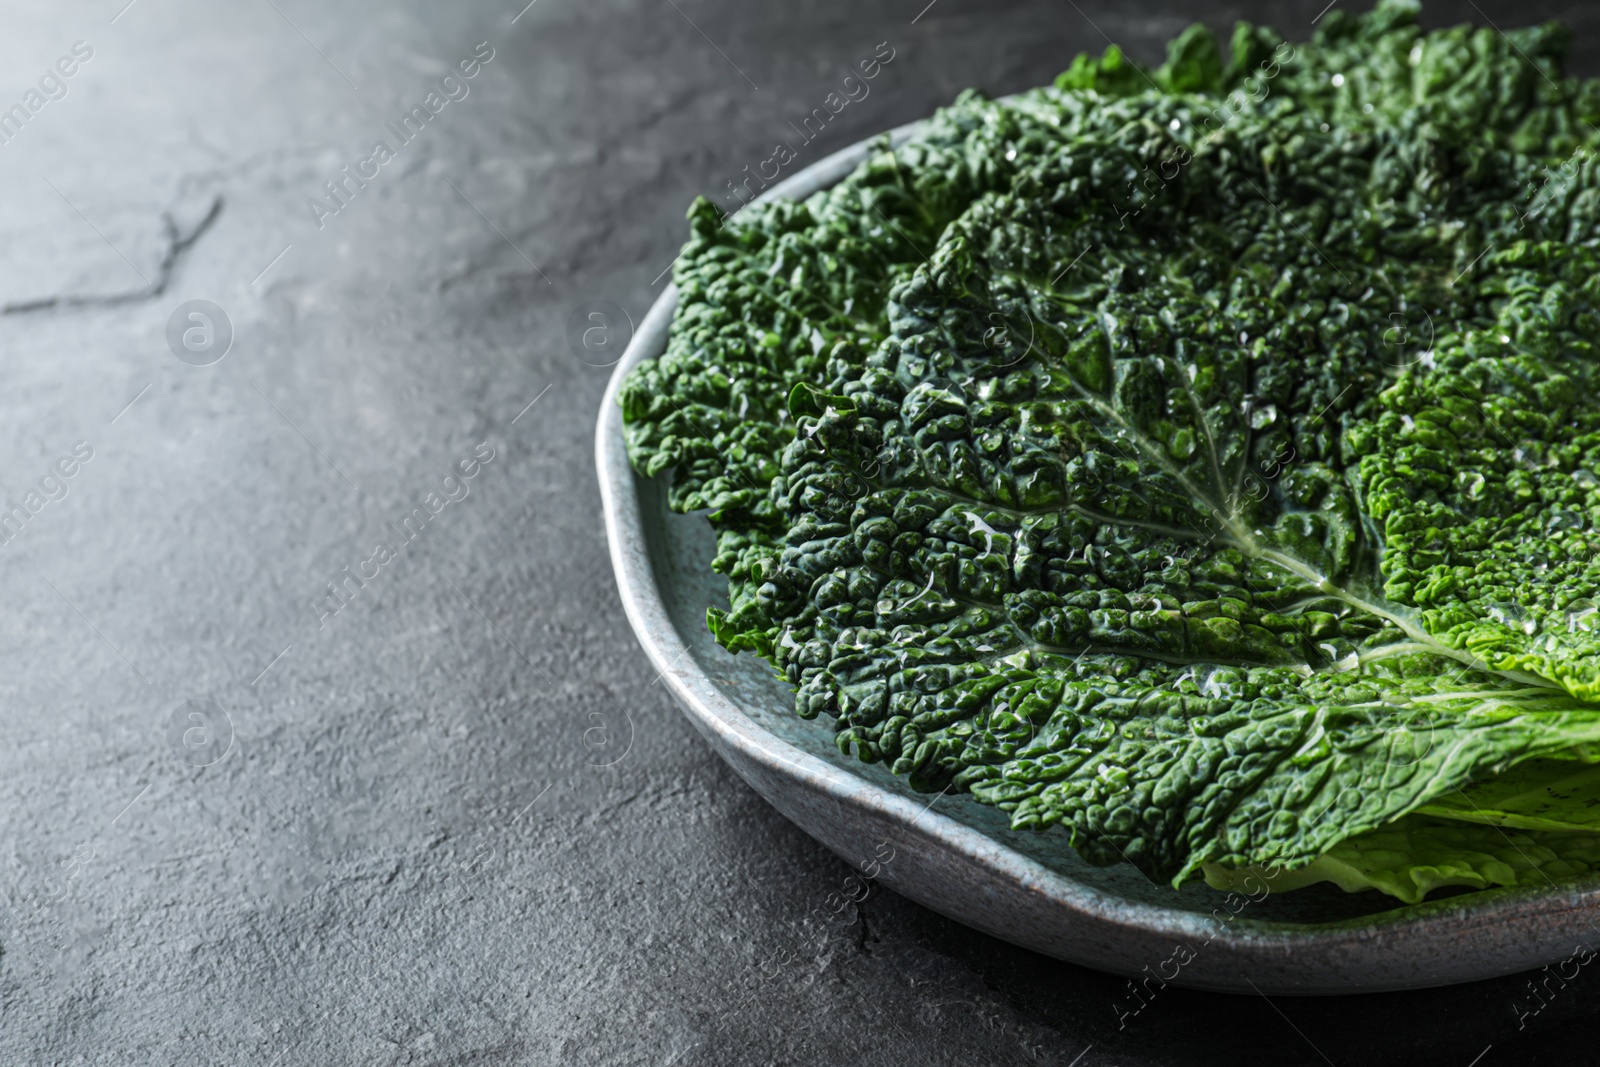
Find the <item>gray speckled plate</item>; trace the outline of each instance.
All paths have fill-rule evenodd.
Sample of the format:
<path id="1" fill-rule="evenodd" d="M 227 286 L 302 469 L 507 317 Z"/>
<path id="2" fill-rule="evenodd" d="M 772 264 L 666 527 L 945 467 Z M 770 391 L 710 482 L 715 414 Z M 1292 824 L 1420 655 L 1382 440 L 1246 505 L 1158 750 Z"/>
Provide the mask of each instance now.
<path id="1" fill-rule="evenodd" d="M 783 814 L 831 850 L 902 894 L 967 925 L 1051 956 L 1120 974 L 1154 976 L 1180 986 L 1235 992 L 1326 994 L 1439 986 L 1531 969 L 1570 955 L 1577 941 L 1596 936 L 1600 878 L 1537 888 L 1469 892 L 1402 908 L 1376 893 L 1346 894 L 1326 884 L 1252 899 L 1225 895 L 1195 882 L 1179 890 L 1153 884 L 1129 865 L 1097 869 L 1080 860 L 1058 833 L 1012 833 L 1004 814 L 960 795 L 916 795 L 881 766 L 862 765 L 837 753 L 827 723 L 796 718 L 790 690 L 754 655 L 733 656 L 714 643 L 703 621 L 708 605 L 727 605 L 724 580 L 709 570 L 715 541 L 704 517 L 670 514 L 662 485 L 635 476 L 626 458 L 616 389 L 630 368 L 663 352 L 677 293 L 669 286 L 639 326 L 605 393 L 597 428 L 597 462 L 612 558 L 623 603 L 640 642 L 691 721 L 735 771 Z M 863 141 L 799 172 L 765 194 L 799 199 L 842 179 L 870 151 Z M 898 143 L 913 129 L 904 126 L 889 135 Z"/>

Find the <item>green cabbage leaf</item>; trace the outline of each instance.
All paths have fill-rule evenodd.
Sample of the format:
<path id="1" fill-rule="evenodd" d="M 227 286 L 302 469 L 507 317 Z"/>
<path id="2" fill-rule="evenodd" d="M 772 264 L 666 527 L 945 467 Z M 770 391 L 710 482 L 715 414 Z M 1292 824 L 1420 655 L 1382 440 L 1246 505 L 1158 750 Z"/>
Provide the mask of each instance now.
<path id="1" fill-rule="evenodd" d="M 671 476 L 671 506 L 709 514 L 730 599 L 707 619 L 723 646 L 764 656 L 795 689 L 798 714 L 827 717 L 841 751 L 886 764 L 920 790 L 955 789 L 1009 813 L 1014 830 L 1058 830 L 1091 863 L 1127 862 L 1174 885 L 1201 872 L 1216 885 L 1256 867 L 1414 900 L 1434 887 L 1507 885 L 1595 869 L 1600 744 L 1600 187 L 1591 168 L 1600 90 L 1562 74 L 1563 29 L 1421 31 L 1414 4 L 1387 0 L 1362 18 L 1331 11 L 1309 44 L 1241 24 L 1226 55 L 1203 28 L 1174 41 L 1166 66 L 1146 71 L 1116 52 L 1075 62 L 1055 85 L 996 102 L 969 91 L 899 147 L 883 145 L 844 182 L 801 203 L 756 204 L 729 217 L 702 199 L 674 274 L 680 300 L 666 354 L 633 370 L 620 392 L 630 453 L 641 474 Z"/>

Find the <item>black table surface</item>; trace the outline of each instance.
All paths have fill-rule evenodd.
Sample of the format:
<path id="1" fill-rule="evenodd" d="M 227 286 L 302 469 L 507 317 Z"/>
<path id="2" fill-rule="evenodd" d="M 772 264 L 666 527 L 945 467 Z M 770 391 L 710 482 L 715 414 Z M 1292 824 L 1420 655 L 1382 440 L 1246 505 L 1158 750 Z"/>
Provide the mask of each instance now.
<path id="1" fill-rule="evenodd" d="M 1125 982 L 996 942 L 881 889 L 833 925 L 811 918 L 847 868 L 775 813 L 715 758 L 672 704 L 632 637 L 611 579 L 592 459 L 592 425 L 609 370 L 568 333 L 601 300 L 638 320 L 661 289 L 693 195 L 720 196 L 881 45 L 895 57 L 797 162 L 927 114 L 969 85 L 997 94 L 1034 86 L 1108 40 L 1149 61 L 1189 22 L 1266 21 L 1302 39 L 1325 4 L 818 0 L 758 6 L 723 0 L 469 0 L 454 4 L 101 0 L 8 6 L 3 23 L 0 116 L 0 496 L 28 513 L 0 544 L 0 798 L 4 814 L 0 980 L 0 1062 L 243 1064 L 1188 1064 L 1279 1063 L 1500 1065 L 1560 1057 L 1590 1063 L 1598 980 L 1588 970 L 1533 1003 L 1527 974 L 1450 989 L 1315 1000 L 1161 991 L 1138 1016 L 1118 1020 Z M 1575 71 L 1600 74 L 1600 9 L 1583 3 L 1431 2 L 1426 23 L 1569 21 Z"/>

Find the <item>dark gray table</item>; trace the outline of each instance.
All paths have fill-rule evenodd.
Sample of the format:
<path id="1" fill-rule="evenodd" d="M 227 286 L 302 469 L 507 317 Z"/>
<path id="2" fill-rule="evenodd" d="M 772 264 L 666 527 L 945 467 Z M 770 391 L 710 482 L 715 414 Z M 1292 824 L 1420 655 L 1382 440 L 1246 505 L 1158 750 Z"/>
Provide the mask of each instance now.
<path id="1" fill-rule="evenodd" d="M 1201 4 L 833 0 L 762 7 L 720 0 L 319 4 L 304 0 L 99 0 L 7 7 L 0 79 L 0 500 L 23 509 L 0 532 L 0 790 L 4 813 L 0 1063 L 245 1064 L 881 1064 L 1516 1063 L 1590 1044 L 1596 980 L 1586 971 L 1530 1016 L 1529 976 L 1411 995 L 1272 1002 L 1167 990 L 1119 1030 L 1120 981 L 1013 949 L 883 892 L 831 927 L 809 917 L 848 871 L 757 799 L 700 744 L 637 651 L 611 585 L 591 461 L 592 420 L 608 371 L 567 341 L 569 320 L 608 300 L 637 320 L 660 289 L 693 194 L 721 195 L 883 42 L 895 58 L 797 162 L 926 114 L 970 84 L 999 94 L 1037 84 L 1109 37 L 1146 60 L 1191 19 L 1257 18 L 1303 37 L 1324 2 Z M 1570 19 L 1580 71 L 1599 72 L 1600 14 L 1583 4 L 1433 3 L 1428 21 Z M 442 80 L 464 60 L 474 77 Z"/>

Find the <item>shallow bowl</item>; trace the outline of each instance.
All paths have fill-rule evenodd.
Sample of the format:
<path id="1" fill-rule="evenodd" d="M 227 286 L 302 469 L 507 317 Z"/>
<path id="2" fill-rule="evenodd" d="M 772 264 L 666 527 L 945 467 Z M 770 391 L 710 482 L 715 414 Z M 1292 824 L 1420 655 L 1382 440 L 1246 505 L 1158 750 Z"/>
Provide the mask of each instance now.
<path id="1" fill-rule="evenodd" d="M 1208 990 L 1268 994 L 1339 994 L 1440 986 L 1512 973 L 1564 959 L 1600 929 L 1600 877 L 1545 886 L 1467 892 L 1406 907 L 1374 892 L 1347 894 L 1327 884 L 1287 892 L 1229 896 L 1194 881 L 1179 889 L 1154 884 L 1130 865 L 1094 868 L 1074 854 L 1059 831 L 1012 833 L 1005 814 L 962 795 L 919 795 L 885 769 L 840 756 L 826 722 L 801 720 L 792 712 L 792 694 L 755 655 L 732 655 L 714 643 L 704 623 L 707 606 L 727 606 L 726 583 L 709 569 L 715 540 L 704 516 L 671 514 L 662 483 L 636 476 L 626 457 L 617 391 L 629 369 L 663 352 L 677 296 L 670 284 L 640 324 L 612 377 L 599 414 L 596 447 L 609 545 L 621 598 L 636 635 L 672 695 L 713 748 L 746 782 L 796 825 L 868 876 L 941 914 L 1020 946 L 1108 972 Z M 770 189 L 764 196 L 801 199 L 844 178 L 882 139 L 873 137 L 824 159 Z M 911 135 L 914 124 L 887 134 L 894 144 Z"/>

